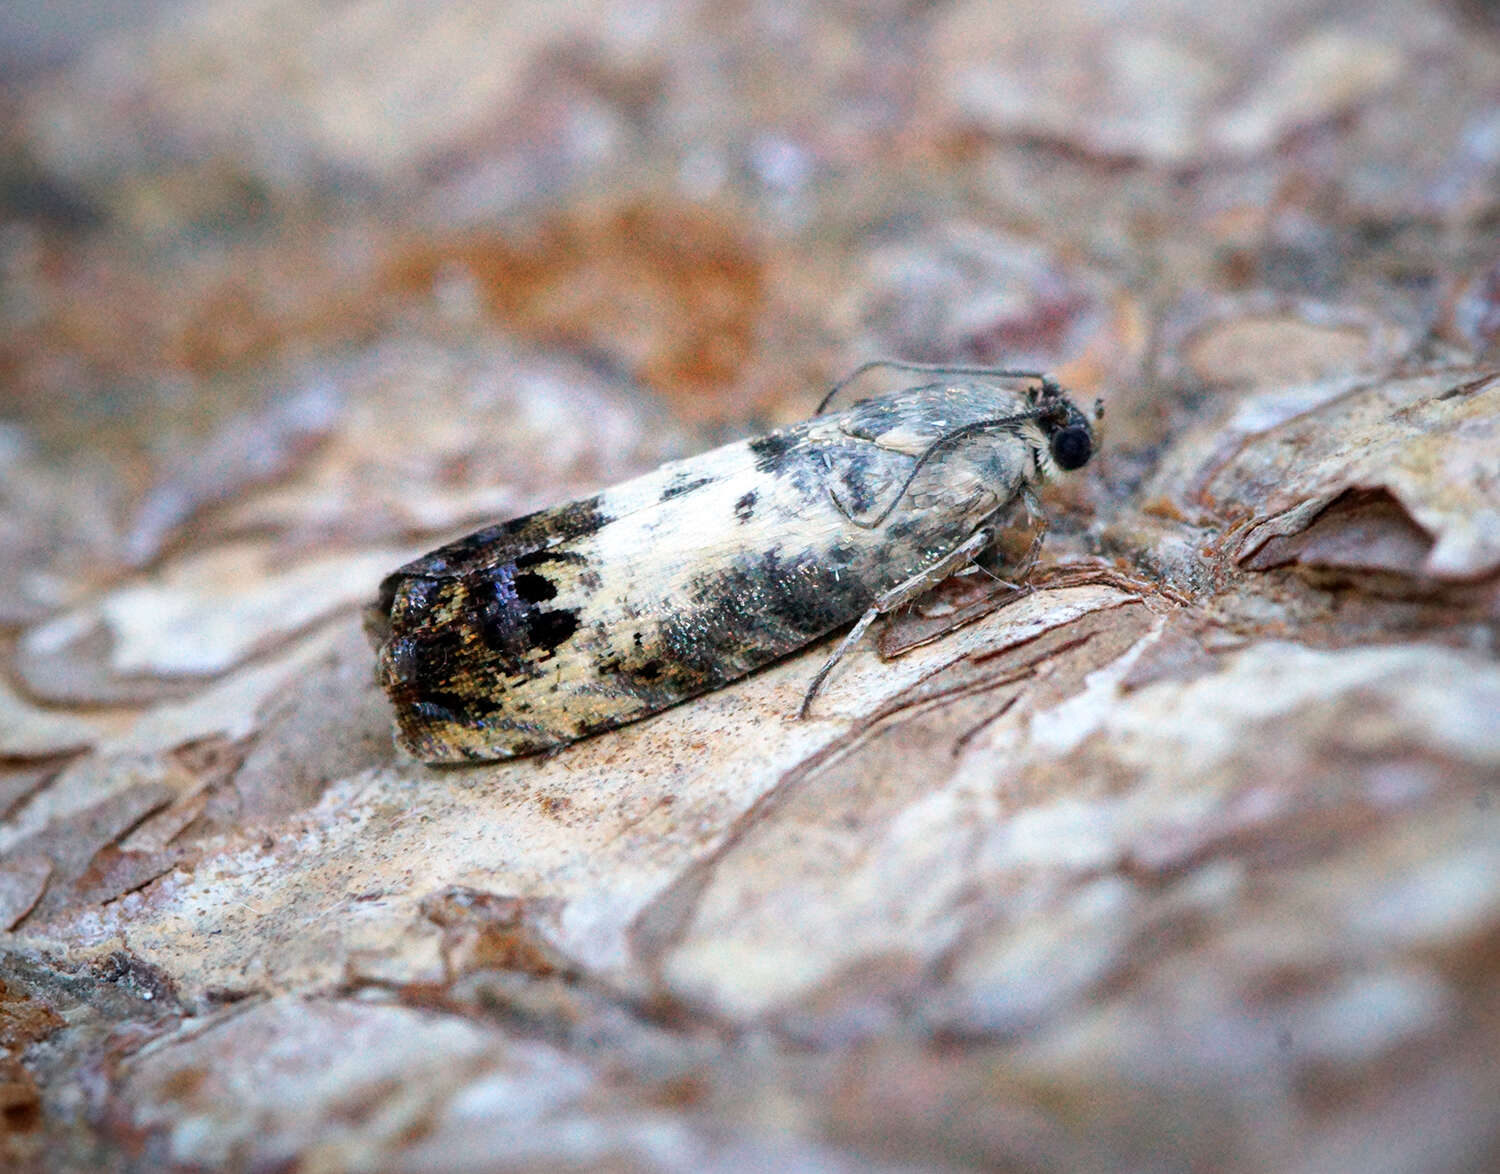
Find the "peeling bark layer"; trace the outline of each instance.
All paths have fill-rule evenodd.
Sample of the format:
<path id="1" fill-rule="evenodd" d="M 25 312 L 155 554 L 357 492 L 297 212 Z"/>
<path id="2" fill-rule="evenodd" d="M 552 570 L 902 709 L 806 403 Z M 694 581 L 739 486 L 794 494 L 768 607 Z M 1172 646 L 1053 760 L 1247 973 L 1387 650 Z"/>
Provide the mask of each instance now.
<path id="1" fill-rule="evenodd" d="M 1478 1170 L 1500 1158 L 1500 279 L 1492 229 L 1500 218 L 1500 30 L 1474 5 L 954 3 L 935 7 L 572 5 L 237 5 L 200 0 L 26 41 L 0 21 L 8 61 L 0 245 L 0 1165 L 21 1170 L 989 1169 Z M 470 529 L 589 494 L 674 458 L 805 417 L 834 377 L 870 356 L 1042 367 L 1106 410 L 1099 457 L 1046 494 L 1050 533 L 1030 591 L 1012 597 L 981 574 L 949 580 L 847 656 L 805 722 L 792 717 L 827 643 L 651 719 L 525 762 L 431 770 L 397 754 L 358 613 L 386 571 Z"/>

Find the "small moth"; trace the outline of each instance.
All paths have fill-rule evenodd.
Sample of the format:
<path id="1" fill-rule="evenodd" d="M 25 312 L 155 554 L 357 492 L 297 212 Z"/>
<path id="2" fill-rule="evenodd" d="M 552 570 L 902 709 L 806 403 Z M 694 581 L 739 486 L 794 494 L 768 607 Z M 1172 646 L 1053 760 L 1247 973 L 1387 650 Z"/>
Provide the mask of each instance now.
<path id="1" fill-rule="evenodd" d="M 537 752 L 633 721 L 722 686 L 851 623 L 853 627 L 809 684 L 801 715 L 831 669 L 876 617 L 908 603 L 991 548 L 1006 514 L 1018 500 L 1039 527 L 1018 579 L 1034 564 L 1046 526 L 1034 490 L 1053 469 L 1076 470 L 1087 463 L 1095 449 L 1091 424 L 1051 378 L 1039 372 L 878 362 L 864 364 L 830 392 L 814 417 L 804 423 L 673 463 L 597 495 L 489 527 L 403 566 L 386 577 L 366 620 L 378 650 L 378 677 L 395 706 L 398 743 L 416 758 L 433 763 L 510 758 Z M 821 414 L 840 387 L 877 366 L 941 376 L 940 380 L 858 402 L 842 411 Z"/>

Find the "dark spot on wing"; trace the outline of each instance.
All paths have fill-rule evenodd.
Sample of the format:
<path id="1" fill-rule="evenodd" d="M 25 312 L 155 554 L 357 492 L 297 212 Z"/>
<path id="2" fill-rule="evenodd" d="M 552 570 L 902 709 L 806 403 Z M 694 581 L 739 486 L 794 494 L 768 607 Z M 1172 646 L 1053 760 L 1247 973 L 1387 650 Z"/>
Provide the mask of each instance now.
<path id="1" fill-rule="evenodd" d="M 889 501 L 877 498 L 876 487 L 886 488 L 889 479 L 879 474 L 875 451 L 865 446 L 850 447 L 840 452 L 836 488 L 839 500 L 845 511 L 858 519 L 883 509 Z"/>
<path id="2" fill-rule="evenodd" d="M 459 720 L 453 711 L 439 703 L 427 700 L 418 700 L 411 703 L 412 712 L 418 717 L 428 722 L 450 724 L 458 724 Z"/>
<path id="3" fill-rule="evenodd" d="M 734 513 L 739 522 L 746 523 L 751 519 L 757 499 L 756 491 L 750 490 L 737 500 L 734 507 Z"/>
<path id="4" fill-rule="evenodd" d="M 432 720 L 466 723 L 474 717 L 488 715 L 498 711 L 502 706 L 497 700 L 480 694 L 462 694 L 449 690 L 432 689 L 418 692 L 414 707 Z"/>
<path id="5" fill-rule="evenodd" d="M 639 678 L 646 681 L 653 681 L 660 677 L 664 666 L 660 660 L 653 659 L 640 666 L 635 673 Z"/>
<path id="6" fill-rule="evenodd" d="M 514 568 L 502 567 L 493 576 L 477 577 L 470 583 L 470 606 L 463 619 L 474 631 L 486 646 L 513 661 L 523 655 L 529 643 L 529 635 L 522 625 L 529 607 L 520 601 L 516 587 L 516 580 L 525 576 L 514 576 Z M 531 575 L 543 582 L 541 576 Z"/>
<path id="7" fill-rule="evenodd" d="M 870 592 L 855 576 L 836 576 L 827 561 L 803 553 L 785 561 L 777 551 L 766 551 L 751 576 L 759 581 L 768 600 L 770 612 L 784 623 L 797 638 L 810 639 L 859 616 L 868 605 Z"/>
<path id="8" fill-rule="evenodd" d="M 409 577 L 394 572 L 380 583 L 377 601 L 370 610 L 366 628 L 382 643 L 390 639 L 393 633 L 425 622 L 440 600 L 442 584 L 438 580 L 422 576 Z"/>
<path id="9" fill-rule="evenodd" d="M 576 632 L 579 626 L 579 618 L 576 611 L 568 610 L 538 611 L 526 618 L 527 631 L 534 645 L 553 651 Z"/>
<path id="10" fill-rule="evenodd" d="M 534 551 L 517 557 L 514 561 L 514 566 L 518 569 L 526 569 L 550 563 L 566 563 L 579 564 L 586 561 L 584 556 L 572 551 L 552 548 Z"/>
<path id="11" fill-rule="evenodd" d="M 557 588 L 550 580 L 535 572 L 525 571 L 515 576 L 512 584 L 518 598 L 529 603 L 539 603 L 555 598 L 557 594 Z"/>
<path id="12" fill-rule="evenodd" d="M 785 432 L 775 432 L 748 442 L 749 450 L 755 455 L 755 470 L 764 473 L 775 472 L 787 454 L 796 445 L 796 438 Z"/>
<path id="13" fill-rule="evenodd" d="M 441 578 L 458 577 L 513 562 L 520 566 L 523 558 L 537 559 L 546 556 L 549 548 L 597 531 L 613 519 L 601 509 L 601 497 L 596 495 L 487 527 L 438 549 L 398 569 L 387 581 L 400 577 L 427 576 Z"/>
<path id="14" fill-rule="evenodd" d="M 734 566 L 704 574 L 691 581 L 681 606 L 662 623 L 662 647 L 670 658 L 670 674 L 682 679 L 681 691 L 701 692 L 799 648 L 812 639 L 858 617 L 869 604 L 870 592 L 858 576 L 842 574 L 806 552 L 785 560 L 777 552 L 766 552 L 738 561 Z"/>
<path id="15" fill-rule="evenodd" d="M 413 686 L 425 693 L 438 681 L 446 680 L 451 669 L 461 661 L 466 651 L 465 633 L 456 624 L 421 629 L 412 635 L 394 639 L 386 646 L 383 655 L 395 679 Z"/>
<path id="16" fill-rule="evenodd" d="M 708 477 L 695 477 L 684 473 L 676 475 L 660 494 L 660 501 L 666 501 L 699 488 L 711 482 L 714 478 Z"/>

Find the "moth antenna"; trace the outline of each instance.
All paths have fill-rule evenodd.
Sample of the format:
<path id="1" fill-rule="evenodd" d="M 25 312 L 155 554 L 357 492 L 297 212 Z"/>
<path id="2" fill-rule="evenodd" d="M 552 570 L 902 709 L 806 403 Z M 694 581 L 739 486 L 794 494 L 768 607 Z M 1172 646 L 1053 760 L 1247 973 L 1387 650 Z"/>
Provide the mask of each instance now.
<path id="1" fill-rule="evenodd" d="M 971 376 L 988 378 L 1029 379 L 1039 380 L 1044 390 L 1050 387 L 1053 392 L 1060 394 L 1060 388 L 1051 376 L 1041 371 L 981 366 L 910 362 L 886 359 L 864 361 L 831 387 L 819 403 L 813 415 L 821 415 L 839 392 L 869 371 L 880 368 L 916 373 Z"/>
<path id="2" fill-rule="evenodd" d="M 940 437 L 929 445 L 916 459 L 911 469 L 891 501 L 872 520 L 862 521 L 849 517 L 852 523 L 864 529 L 873 529 L 885 521 L 899 504 L 925 463 L 939 451 L 961 439 L 986 431 L 1013 426 L 1025 421 L 1038 419 L 1039 412 L 1033 411 L 1008 416 L 976 421 L 961 426 Z"/>

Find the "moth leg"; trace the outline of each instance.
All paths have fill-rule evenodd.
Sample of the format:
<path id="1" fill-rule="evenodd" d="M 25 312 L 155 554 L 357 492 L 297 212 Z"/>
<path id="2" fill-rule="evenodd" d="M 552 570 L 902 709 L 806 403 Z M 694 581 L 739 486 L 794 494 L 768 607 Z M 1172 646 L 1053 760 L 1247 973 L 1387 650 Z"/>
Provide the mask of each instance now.
<path id="1" fill-rule="evenodd" d="M 878 598 L 854 625 L 810 682 L 797 714 L 799 720 L 807 717 L 811 704 L 827 677 L 849 649 L 860 639 L 877 617 L 896 609 L 917 598 L 975 556 L 994 540 L 990 530 L 980 529 L 949 553 Z"/>
<path id="2" fill-rule="evenodd" d="M 1023 592 L 1027 590 L 1026 584 L 1016 583 L 1002 577 L 986 567 L 976 563 L 972 568 L 958 574 L 983 574 L 991 581 L 1001 587 L 1014 592 Z"/>
<path id="3" fill-rule="evenodd" d="M 1026 593 L 1032 589 L 1027 581 L 1036 567 L 1048 528 L 1048 520 L 1039 500 L 1030 486 L 1023 486 L 1018 493 L 1027 514 L 1027 523 L 1034 528 L 1033 536 L 1026 551 L 1016 568 L 1003 577 L 993 568 L 995 564 L 989 560 L 977 561 L 968 570 L 958 574 L 973 573 L 982 574 L 999 586 L 1018 593 Z"/>
<path id="4" fill-rule="evenodd" d="M 1036 532 L 1015 576 L 1018 582 L 1023 584 L 1030 576 L 1038 561 L 1043 543 L 1048 530 L 1048 520 L 1039 500 L 1031 487 L 1027 485 L 1021 488 L 1021 495 L 1027 516 L 1028 522 L 1036 526 Z"/>

